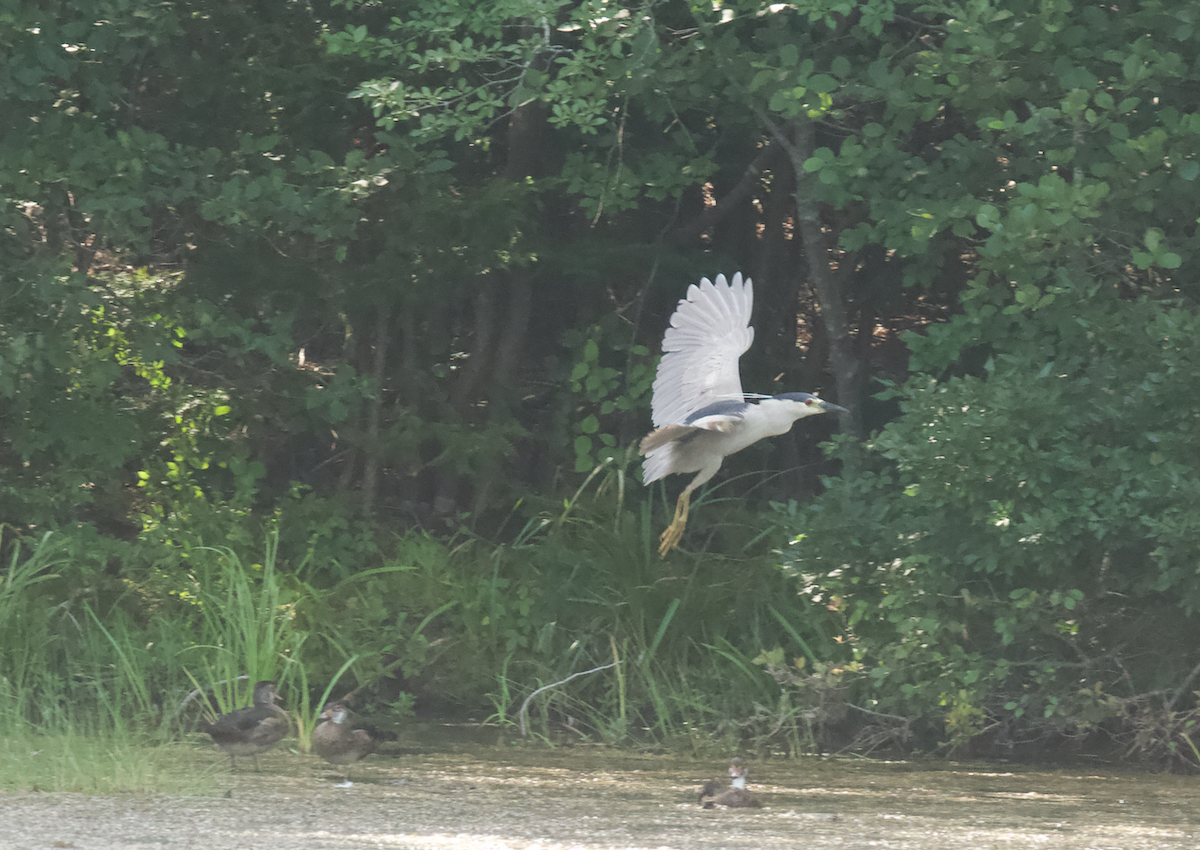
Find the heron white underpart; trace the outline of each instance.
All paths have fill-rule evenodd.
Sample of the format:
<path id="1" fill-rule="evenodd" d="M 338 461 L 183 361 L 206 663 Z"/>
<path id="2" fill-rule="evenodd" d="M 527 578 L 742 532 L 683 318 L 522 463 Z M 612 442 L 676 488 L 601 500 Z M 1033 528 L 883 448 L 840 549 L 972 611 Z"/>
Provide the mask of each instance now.
<path id="1" fill-rule="evenodd" d="M 713 283 L 707 277 L 689 287 L 686 298 L 680 301 L 663 339 L 663 353 L 653 386 L 652 419 L 655 429 L 641 441 L 645 485 L 674 473 L 698 473 L 679 495 L 673 521 L 660 537 L 660 558 L 677 545 L 686 527 L 691 493 L 714 476 L 726 458 L 763 438 L 787 433 L 796 420 L 812 415 L 847 410 L 807 393 L 787 393 L 752 402 L 743 394 L 738 367 L 739 358 L 752 344 L 754 332 L 750 322 L 753 300 L 752 282 L 737 272 L 730 283 L 720 274 Z"/>

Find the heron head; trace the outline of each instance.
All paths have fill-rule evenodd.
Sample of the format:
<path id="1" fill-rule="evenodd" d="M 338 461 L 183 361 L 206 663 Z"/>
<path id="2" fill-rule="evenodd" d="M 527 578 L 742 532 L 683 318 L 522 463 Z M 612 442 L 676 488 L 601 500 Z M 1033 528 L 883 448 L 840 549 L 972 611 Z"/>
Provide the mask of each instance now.
<path id="1" fill-rule="evenodd" d="M 812 394 L 801 392 L 792 392 L 772 396 L 776 399 L 803 405 L 808 409 L 807 415 L 835 412 L 848 412 L 844 407 L 825 401 Z"/>

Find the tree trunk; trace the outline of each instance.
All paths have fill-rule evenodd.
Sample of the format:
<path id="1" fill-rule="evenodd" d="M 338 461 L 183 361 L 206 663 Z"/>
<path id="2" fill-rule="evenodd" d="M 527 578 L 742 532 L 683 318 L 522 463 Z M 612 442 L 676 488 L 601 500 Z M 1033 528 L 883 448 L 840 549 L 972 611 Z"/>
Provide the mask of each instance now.
<path id="1" fill-rule="evenodd" d="M 814 126 L 810 120 L 800 118 L 795 121 L 787 147 L 796 178 L 797 229 L 802 241 L 807 273 L 816 297 L 821 320 L 828 336 L 830 368 L 833 373 L 839 403 L 850 410 L 848 414 L 841 414 L 843 429 L 860 439 L 864 437 L 861 397 L 861 369 L 855 354 L 846 302 L 845 272 L 830 267 L 834 246 L 832 236 L 823 229 L 818 204 L 813 200 L 816 175 L 804 170 L 804 163 L 814 155 Z"/>
<path id="2" fill-rule="evenodd" d="M 368 401 L 367 422 L 367 434 L 362 491 L 363 515 L 370 516 L 373 512 L 378 485 L 381 422 L 387 373 L 387 360 L 391 311 L 385 299 L 379 306 L 375 324 L 372 357 L 372 373 L 376 381 L 376 396 Z"/>
<path id="3" fill-rule="evenodd" d="M 488 420 L 492 423 L 511 418 L 519 395 L 517 391 L 520 381 L 519 368 L 524 350 L 532 309 L 532 290 L 527 269 L 513 268 L 508 275 L 503 326 L 497 340 L 488 399 Z M 477 515 L 488 507 L 497 478 L 496 474 L 480 477 L 476 484 L 472 511 Z"/>

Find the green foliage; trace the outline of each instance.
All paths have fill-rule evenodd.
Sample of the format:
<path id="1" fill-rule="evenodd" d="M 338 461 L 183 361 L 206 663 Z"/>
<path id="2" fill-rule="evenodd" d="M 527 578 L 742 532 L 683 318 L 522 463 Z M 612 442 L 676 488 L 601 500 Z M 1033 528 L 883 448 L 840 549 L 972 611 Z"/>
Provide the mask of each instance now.
<path id="1" fill-rule="evenodd" d="M 139 450 L 154 425 L 153 413 L 131 399 L 143 387 L 148 396 L 162 393 L 169 382 L 162 373 L 163 361 L 174 358 L 171 328 L 143 304 L 138 311 L 125 308 L 139 297 L 125 298 L 126 287 L 140 290 L 146 281 L 133 276 L 114 279 L 112 288 L 80 288 L 72 277 L 37 272 L 23 280 L 6 302 L 8 320 L 0 333 L 0 417 L 5 435 L 3 451 L 12 468 L 0 490 L 0 505 L 11 521 L 43 523 L 71 515 L 73 510 L 98 498 L 119 498 L 116 486 L 95 494 L 92 482 L 110 481 Z"/>
<path id="2" fill-rule="evenodd" d="M 829 626 L 820 610 L 789 594 L 767 555 L 732 558 L 708 553 L 664 562 L 657 556 L 656 530 L 647 505 L 613 523 L 608 501 L 586 498 L 567 521 L 545 526 L 544 537 L 524 543 L 501 562 L 504 574 L 530 587 L 531 608 L 520 620 L 530 627 L 530 640 L 496 661 L 510 696 L 497 704 L 511 707 L 513 686 L 519 682 L 528 692 L 548 683 L 561 683 L 533 698 L 535 729 L 553 738 L 564 716 L 573 717 L 572 733 L 597 741 L 657 743 L 696 749 L 720 726 L 732 741 L 758 736 L 766 746 L 780 730 L 768 723 L 743 723 L 761 705 L 774 706 L 780 697 L 776 682 L 748 661 L 761 645 L 801 641 L 828 653 Z M 616 663 L 614 667 L 565 681 L 571 675 Z"/>
<path id="3" fill-rule="evenodd" d="M 117 730 L 102 732 L 67 729 L 48 734 L 8 729 L 0 740 L 0 759 L 7 767 L 0 779 L 0 787 L 7 791 L 61 792 L 93 794 L 166 793 L 184 796 L 210 794 L 215 790 L 215 775 L 190 762 L 185 744 L 150 744 Z"/>
<path id="4" fill-rule="evenodd" d="M 10 564 L 0 577 L 0 756 L 7 767 L 0 785 L 10 789 L 102 792 L 143 790 L 152 787 L 187 792 L 205 788 L 207 777 L 179 770 L 168 712 L 163 710 L 164 662 L 179 646 L 170 636 L 145 631 L 131 623 L 118 608 L 99 616 L 63 541 L 46 535 L 25 547 L 19 537 L 5 539 Z"/>
<path id="5" fill-rule="evenodd" d="M 605 108 L 609 95 L 595 59 L 599 54 L 635 73 L 654 55 L 654 36 L 642 22 L 608 17 L 597 26 L 596 10 L 589 4 L 573 8 L 561 2 L 558 10 L 527 0 L 487 5 L 452 3 L 426 6 L 420 12 L 390 19 L 388 36 L 371 35 L 363 25 L 347 25 L 344 30 L 326 36 L 331 53 L 357 55 L 395 66 L 405 73 L 398 79 L 379 79 L 366 82 L 352 95 L 369 101 L 377 118 L 387 130 L 405 121 L 415 137 L 432 141 L 451 136 L 457 141 L 482 135 L 502 110 L 521 106 L 535 99 L 552 103 L 552 124 L 578 127 L 587 133 L 606 123 Z M 584 27 L 590 31 L 570 50 L 556 50 L 545 22 L 559 10 L 568 17 L 557 25 L 563 32 Z M 517 18 L 530 22 L 514 31 L 511 22 Z"/>
<path id="6" fill-rule="evenodd" d="M 1196 659 L 1162 652 L 1153 629 L 1191 636 L 1200 595 L 1195 573 L 1194 397 L 1200 124 L 1196 104 L 1197 14 L 1186 4 L 1075 7 L 1040 3 L 613 3 L 149 4 L 6 5 L 0 36 L 0 519 L 41 542 L 8 569 L 15 716 L 39 722 L 30 695 L 54 717 L 68 698 L 112 724 L 178 688 L 179 653 L 224 679 L 246 664 L 289 677 L 308 723 L 314 694 L 344 673 L 363 683 L 394 673 L 432 697 L 474 706 L 501 681 L 501 703 L 585 669 L 618 664 L 537 696 L 541 721 L 587 716 L 587 734 L 612 741 L 639 727 L 690 743 L 719 717 L 762 741 L 778 733 L 793 751 L 824 742 L 820 719 L 849 704 L 920 723 L 952 745 L 1017 724 L 1086 728 L 1132 716 L 1144 746 L 1192 752 L 1187 699 L 1143 700 L 1157 689 L 1186 694 Z M 800 532 L 785 558 L 803 596 L 753 558 L 701 557 L 679 574 L 654 561 L 649 506 L 625 486 L 654 371 L 650 352 L 670 307 L 638 289 L 648 267 L 674 281 L 734 258 L 763 284 L 759 329 L 783 360 L 752 368 L 806 372 L 807 389 L 823 381 L 819 364 L 796 364 L 795 331 L 819 320 L 783 307 L 814 282 L 795 278 L 812 215 L 830 240 L 864 378 L 876 332 L 948 319 L 909 336 L 915 378 L 886 400 L 903 407 L 862 459 L 843 441 L 835 453 L 852 472 L 811 507 L 795 502 L 776 519 Z M 731 501 L 709 549 L 757 553 L 763 521 Z M 457 530 L 500 527 L 508 510 L 525 531 L 499 544 Z M 787 664 L 763 648 L 779 645 L 804 662 Z"/>
<path id="7" fill-rule="evenodd" d="M 596 326 L 587 334 L 572 331 L 566 338 L 574 353 L 575 364 L 570 374 L 570 386 L 578 401 L 574 414 L 574 429 L 575 472 L 586 472 L 599 465 L 612 462 L 619 452 L 619 439 L 630 431 L 626 424 L 632 412 L 644 415 L 647 410 L 656 367 L 646 346 L 608 342 L 600 327 Z"/>
<path id="8" fill-rule="evenodd" d="M 187 562 L 192 566 L 188 576 L 190 588 L 178 590 L 180 600 L 197 608 L 200 619 L 198 641 L 180 661 L 197 681 L 206 686 L 221 685 L 213 689 L 221 714 L 240 704 L 229 693 L 241 676 L 252 685 L 259 680 L 277 680 L 282 691 L 294 675 L 288 663 L 300 663 L 298 654 L 305 636 L 293 626 L 296 597 L 276 573 L 277 538 L 270 538 L 261 563 L 246 567 L 232 550 L 215 551 L 211 553 L 189 552 Z"/>
<path id="9" fill-rule="evenodd" d="M 853 656 L 868 666 L 872 696 L 897 714 L 946 714 L 958 742 L 984 713 L 993 718 L 1007 713 L 1030 725 L 1093 724 L 1112 713 L 1114 702 L 1098 715 L 1088 706 L 1103 705 L 1111 687 L 1130 697 L 1178 682 L 1191 661 L 1127 667 L 1130 658 L 1150 649 L 1165 629 L 1176 635 L 1193 632 L 1200 589 L 1195 580 L 1197 530 L 1190 507 L 1199 496 L 1190 472 L 1197 449 L 1191 423 L 1200 412 L 1188 387 L 1198 363 L 1194 313 L 1149 301 L 1123 302 L 1110 290 L 1096 290 L 1084 301 L 1062 297 L 1036 311 L 956 319 L 945 332 L 975 328 L 974 339 L 992 352 L 982 373 L 944 380 L 914 379 L 904 394 L 904 415 L 881 431 L 871 445 L 882 461 L 877 471 L 837 484 L 803 515 L 787 567 L 816 598 L 834 600 L 843 614 Z"/>
<path id="10" fill-rule="evenodd" d="M 33 705 L 23 702 L 34 695 L 41 675 L 45 672 L 43 649 L 49 641 L 48 620 L 44 606 L 30 603 L 35 600 L 41 602 L 38 585 L 59 577 L 48 571 L 55 567 L 58 554 L 48 536 L 44 535 L 28 556 L 23 556 L 21 548 L 13 546 L 9 565 L 0 588 L 0 645 L 4 654 L 0 657 L 0 671 L 4 671 L 0 683 L 4 722 L 8 725 L 35 709 Z"/>

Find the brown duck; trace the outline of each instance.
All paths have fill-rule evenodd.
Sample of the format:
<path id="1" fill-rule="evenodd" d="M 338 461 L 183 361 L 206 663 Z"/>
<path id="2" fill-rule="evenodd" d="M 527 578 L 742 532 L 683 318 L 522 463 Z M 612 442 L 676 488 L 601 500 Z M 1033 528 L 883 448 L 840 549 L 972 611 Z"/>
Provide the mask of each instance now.
<path id="1" fill-rule="evenodd" d="M 252 756 L 258 771 L 257 755 L 274 747 L 288 732 L 289 720 L 286 711 L 274 704 L 279 697 L 273 681 L 260 681 L 254 686 L 253 705 L 221 715 L 211 722 L 203 721 L 197 726 L 199 730 L 208 734 L 231 757 L 231 767 L 236 767 L 235 756 Z"/>
<path id="2" fill-rule="evenodd" d="M 699 801 L 704 808 L 713 808 L 718 805 L 734 808 L 740 807 L 761 808 L 763 804 L 755 794 L 745 789 L 747 772 L 740 758 L 734 757 L 728 772 L 732 778 L 730 786 L 723 788 L 715 781 L 708 782 L 700 792 Z"/>
<path id="3" fill-rule="evenodd" d="M 349 767 L 375 750 L 377 744 L 364 729 L 352 729 L 348 721 L 348 711 L 340 704 L 329 704 L 320 716 L 321 720 L 312 733 L 312 748 L 323 758 L 334 765 L 346 765 L 346 779 L 338 787 L 348 787 L 352 784 L 349 778 Z"/>

